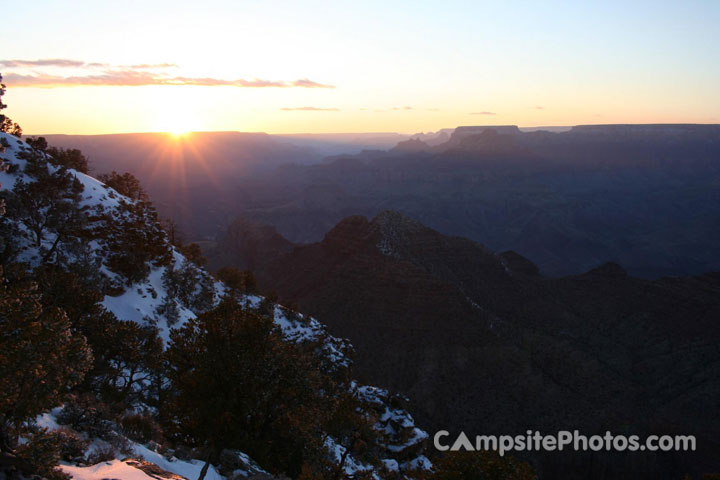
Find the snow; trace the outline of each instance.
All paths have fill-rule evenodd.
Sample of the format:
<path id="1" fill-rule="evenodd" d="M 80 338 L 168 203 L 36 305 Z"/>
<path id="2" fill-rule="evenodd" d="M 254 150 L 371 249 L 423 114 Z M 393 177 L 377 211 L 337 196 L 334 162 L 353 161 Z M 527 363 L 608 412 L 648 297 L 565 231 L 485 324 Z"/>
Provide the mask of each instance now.
<path id="1" fill-rule="evenodd" d="M 343 470 L 347 476 L 352 476 L 360 472 L 365 472 L 370 471 L 373 469 L 372 465 L 358 461 L 350 454 L 345 457 L 343 466 Z M 339 464 L 342 460 L 343 456 L 347 449 L 341 445 L 337 444 L 333 438 L 329 437 L 325 441 L 325 446 L 327 447 L 334 462 Z M 379 478 L 374 472 L 373 477 Z"/>
<path id="2" fill-rule="evenodd" d="M 105 462 L 89 467 L 78 467 L 65 464 L 60 467 L 78 480 L 100 480 L 110 478 L 124 480 L 132 480 L 141 479 L 148 476 L 140 470 L 117 460 L 110 462 Z M 155 464 L 162 469 L 189 479 L 197 479 L 205 463 L 201 460 L 195 459 L 187 461 L 174 458 L 169 459 L 139 443 L 129 442 L 133 453 L 131 457 Z M 49 412 L 44 413 L 35 418 L 35 422 L 38 427 L 45 428 L 51 431 L 70 427 L 64 427 L 57 422 L 56 418 L 62 407 L 58 407 Z M 225 480 L 211 464 L 206 475 L 206 480 Z M 106 442 L 95 438 L 90 444 L 89 451 L 106 446 Z M 249 457 L 245 456 L 247 464 L 254 464 Z"/>
<path id="3" fill-rule="evenodd" d="M 410 460 L 405 449 L 416 446 L 428 438 L 428 434 L 415 426 L 413 418 L 405 409 L 391 406 L 391 394 L 386 390 L 369 386 L 359 386 L 354 380 L 348 388 L 363 402 L 363 409 L 374 412 L 377 419 L 374 429 L 381 435 L 387 456 L 399 456 L 406 461 L 401 464 L 394 458 L 384 458 L 381 465 L 386 471 L 399 472 L 416 469 L 429 469 L 433 466 L 422 454 Z M 156 318 L 160 336 L 167 345 L 171 328 L 157 312 L 168 295 L 162 280 L 168 268 L 154 266 L 144 280 L 124 288 L 121 294 L 114 296 L 106 295 L 100 303 L 120 320 L 131 320 L 143 325 Z M 350 354 L 352 347 L 348 341 L 330 335 L 326 326 L 315 319 L 276 305 L 272 313 L 274 323 L 289 343 L 318 342 L 320 351 L 330 369 L 351 366 Z M 91 209 L 102 210 L 112 218 L 122 216 L 122 204 L 134 202 L 90 176 L 69 170 L 83 184 L 82 205 Z M 142 480 L 153 478 L 127 461 L 116 460 L 92 466 L 61 465 L 64 471 L 79 480 L 103 480 L 107 479 Z M 197 478 L 204 463 L 200 460 L 187 461 L 166 457 L 140 444 L 131 442 L 133 456 L 156 465 L 162 469 L 190 479 Z M 0 171 L 0 183 L 3 189 L 11 189 L 16 180 L 22 177 L 22 181 L 33 181 L 32 177 L 21 174 L 26 162 L 16 157 L 17 152 L 30 147 L 10 135 L 0 133 L 10 145 L 0 156 L 19 166 L 15 173 Z M 382 224 L 385 243 L 378 246 L 384 254 L 392 255 L 392 245 L 398 241 L 396 223 L 402 219 L 386 219 Z M 372 471 L 372 478 L 380 478 L 372 465 L 359 461 L 349 454 L 345 459 L 343 469 L 347 475 Z M 58 409 L 36 417 L 38 426 L 52 430 L 63 428 L 56 420 Z M 339 463 L 346 449 L 330 437 L 325 443 L 331 457 Z M 40 249 L 28 243 L 21 259 L 33 265 L 39 263 Z M 172 327 L 179 327 L 200 313 L 191 311 L 178 303 L 179 320 Z M 245 295 L 239 300 L 248 308 L 257 309 L 265 299 L 256 295 Z M 103 241 L 92 240 L 86 243 L 90 251 L 103 258 Z M 228 289 L 220 282 L 213 280 L 216 304 Z M 119 275 L 111 271 L 103 263 L 99 270 L 110 280 L 122 281 Z M 171 246 L 175 267 L 184 265 L 187 259 Z M 207 480 L 224 480 L 212 465 L 207 474 Z M 97 439 L 89 439 L 91 450 L 107 442 Z M 49 233 L 44 241 L 46 249 L 54 239 Z M 249 457 L 245 456 L 248 465 L 255 465 Z M 200 275 L 209 276 L 206 272 L 200 271 Z M 57 167 L 49 166 L 52 171 Z"/>
<path id="4" fill-rule="evenodd" d="M 3 138 L 11 145 L 5 149 L 5 152 L 0 153 L 0 157 L 10 161 L 13 163 L 18 165 L 20 170 L 24 169 L 26 162 L 23 160 L 16 158 L 16 154 L 21 151 L 21 147 L 25 146 L 24 142 L 20 141 L 15 137 L 6 133 L 0 132 L 0 142 Z M 0 184 L 4 190 L 11 187 L 15 181 L 16 175 L 14 175 L 4 171 L 0 171 Z"/>
<path id="5" fill-rule="evenodd" d="M 294 312 L 294 319 L 289 319 L 286 313 L 288 310 L 280 306 L 276 306 L 273 313 L 274 322 L 281 330 L 285 339 L 290 342 L 298 343 L 323 340 L 322 351 L 325 357 L 336 367 L 348 367 L 351 363 L 348 353 L 352 348 L 347 340 L 339 339 L 328 334 L 327 327 L 312 317 L 306 316 L 298 312 Z"/>
<path id="6" fill-rule="evenodd" d="M 428 433 L 415 426 L 414 419 L 406 409 L 390 406 L 390 394 L 387 390 L 370 386 L 358 386 L 354 382 L 351 386 L 360 400 L 374 406 L 379 416 L 374 428 L 378 432 L 384 434 L 385 439 L 383 444 L 387 451 L 398 454 L 422 443 L 429 437 Z M 426 461 L 418 457 L 411 461 L 404 463 L 401 467 L 405 469 L 413 465 L 417 460 L 418 465 L 424 465 Z M 398 441 L 404 437 L 405 441 Z"/>
<path id="7" fill-rule="evenodd" d="M 383 459 L 382 462 L 385 469 L 391 472 L 398 472 L 399 470 L 399 465 L 397 461 L 393 459 Z"/>
<path id="8" fill-rule="evenodd" d="M 157 480 L 149 476 L 142 471 L 122 461 L 116 459 L 109 462 L 103 462 L 92 466 L 84 467 L 65 465 L 61 465 L 60 469 L 64 472 L 70 475 L 76 480 L 105 480 L 109 479 L 128 480 Z"/>
<path id="9" fill-rule="evenodd" d="M 175 459 L 170 460 L 158 453 L 153 451 L 142 445 L 135 443 L 133 447 L 134 454 L 148 462 L 153 463 L 163 469 L 192 480 L 198 478 L 205 462 L 198 460 L 194 460 L 186 461 Z M 207 480 L 224 480 L 224 477 L 217 472 L 215 468 L 211 465 L 209 468 L 205 478 Z"/>
<path id="10" fill-rule="evenodd" d="M 43 428 L 50 430 L 56 430 L 62 427 L 57 423 L 56 418 L 57 415 L 62 408 L 63 407 L 58 407 L 49 412 L 44 413 L 38 416 L 35 421 L 38 427 Z"/>
<path id="11" fill-rule="evenodd" d="M 101 205 L 107 208 L 116 208 L 120 206 L 120 198 L 130 201 L 118 193 L 113 189 L 105 185 L 96 179 L 80 172 L 73 171 L 74 175 L 84 186 L 82 205 L 92 206 Z M 111 191 L 113 193 L 112 198 L 109 195 Z"/>
<path id="12" fill-rule="evenodd" d="M 84 187 L 83 198 L 80 206 L 101 206 L 112 209 L 117 208 L 120 204 L 120 198 L 130 203 L 132 200 L 121 195 L 113 189 L 104 185 L 103 183 L 92 177 L 72 169 L 67 169 Z M 0 132 L 0 137 L 5 138 L 10 145 L 0 156 L 14 164 L 18 165 L 19 172 L 23 171 L 27 163 L 24 159 L 17 158 L 17 154 L 25 150 L 31 149 L 27 144 L 8 134 Z M 19 176 L 24 182 L 28 180 L 27 176 L 15 174 L 11 174 L 7 172 L 0 172 L 0 183 L 3 189 L 10 189 Z M 60 168 L 48 163 L 49 172 L 55 172 Z M 47 158 L 53 158 L 48 155 Z"/>
<path id="13" fill-rule="evenodd" d="M 432 470 L 433 466 L 429 459 L 425 455 L 420 455 L 412 460 L 401 465 L 401 469 L 410 471 L 417 470 Z"/>
<path id="14" fill-rule="evenodd" d="M 163 284 L 163 275 L 166 271 L 166 267 L 157 267 L 152 269 L 147 279 L 141 283 L 136 283 L 129 287 L 119 296 L 112 296 L 106 295 L 101 303 L 107 310 L 111 312 L 120 320 L 131 320 L 141 324 L 146 324 L 148 318 L 158 317 L 157 309 L 163 302 L 167 294 L 166 290 Z M 184 324 L 188 320 L 196 317 L 195 313 L 178 304 L 179 318 L 177 326 Z M 166 345 L 169 340 L 170 334 L 170 328 L 166 322 L 158 322 L 157 326 L 161 337 Z M 154 291 L 155 295 L 150 293 Z"/>

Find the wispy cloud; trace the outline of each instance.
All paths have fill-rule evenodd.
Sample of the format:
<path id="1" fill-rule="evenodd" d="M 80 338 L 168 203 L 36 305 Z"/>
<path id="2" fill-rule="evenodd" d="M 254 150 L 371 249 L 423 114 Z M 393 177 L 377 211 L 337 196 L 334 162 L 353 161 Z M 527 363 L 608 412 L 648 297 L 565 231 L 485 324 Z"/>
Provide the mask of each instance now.
<path id="1" fill-rule="evenodd" d="M 485 111 L 482 111 L 478 112 L 471 112 L 468 114 L 473 115 L 496 115 L 496 113 L 495 112 Z"/>
<path id="2" fill-rule="evenodd" d="M 307 79 L 300 79 L 292 82 L 292 86 L 298 87 L 311 88 L 334 88 L 334 86 L 323 84 Z"/>
<path id="3" fill-rule="evenodd" d="M 157 64 L 140 64 L 130 65 L 129 69 L 130 68 L 135 69 L 154 69 L 171 68 L 175 68 L 179 66 L 174 63 L 159 63 Z"/>
<path id="4" fill-rule="evenodd" d="M 412 110 L 413 110 L 413 107 L 411 106 L 404 106 L 402 107 L 393 107 L 392 110 L 396 111 L 403 110 L 407 110 L 405 111 Z"/>
<path id="5" fill-rule="evenodd" d="M 286 111 L 304 111 L 325 112 L 336 112 L 340 110 L 337 108 L 326 108 L 307 106 L 302 107 L 284 107 L 279 110 Z"/>
<path id="6" fill-rule="evenodd" d="M 288 81 L 280 81 L 261 79 L 225 79 L 206 77 L 173 76 L 166 73 L 166 69 L 179 67 L 173 63 L 147 63 L 122 66 L 113 66 L 102 63 L 92 63 L 68 59 L 44 59 L 42 60 L 0 60 L 0 67 L 20 69 L 20 72 L 5 72 L 4 81 L 13 87 L 43 87 L 47 88 L 75 86 L 139 86 L 158 85 L 227 86 L 249 88 L 334 88 L 334 86 L 317 82 L 306 78 Z M 55 71 L 47 73 L 44 68 L 69 68 L 81 71 L 70 72 L 66 75 L 59 74 Z"/>
<path id="7" fill-rule="evenodd" d="M 38 60 L 0 60 L 0 66 L 7 68 L 38 67 L 71 67 L 75 68 L 93 66 L 101 64 L 89 64 L 82 61 L 66 59 L 42 59 Z"/>
<path id="8" fill-rule="evenodd" d="M 133 86 L 166 85 L 178 86 L 182 85 L 203 86 L 227 86 L 253 88 L 273 87 L 280 88 L 296 87 L 301 88 L 334 88 L 334 86 L 319 83 L 304 79 L 292 81 L 273 81 L 261 79 L 248 80 L 244 79 L 227 80 L 223 79 L 161 75 L 156 73 L 133 70 L 111 70 L 97 75 L 63 76 L 40 74 L 19 74 L 9 73 L 4 76 L 4 82 L 13 87 L 52 87 L 75 86 Z"/>
<path id="9" fill-rule="evenodd" d="M 544 110 L 545 107 L 543 106 L 535 106 L 534 108 L 538 110 Z"/>
<path id="10" fill-rule="evenodd" d="M 29 60 L 13 59 L 15 60 L 0 60 L 0 65 L 4 68 L 30 68 L 45 67 L 68 68 L 108 68 L 112 67 L 109 63 L 89 62 L 71 59 L 51 59 Z M 126 69 L 160 69 L 177 67 L 178 65 L 174 63 L 162 62 L 164 63 L 148 63 L 129 65 L 116 66 L 115 68 Z"/>

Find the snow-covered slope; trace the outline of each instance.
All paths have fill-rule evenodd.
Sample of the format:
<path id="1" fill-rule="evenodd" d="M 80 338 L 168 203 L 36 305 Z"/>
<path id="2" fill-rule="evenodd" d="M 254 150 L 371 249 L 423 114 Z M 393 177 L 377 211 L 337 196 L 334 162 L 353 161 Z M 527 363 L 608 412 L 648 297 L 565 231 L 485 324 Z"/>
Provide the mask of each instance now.
<path id="1" fill-rule="evenodd" d="M 107 255 L 113 247 L 113 239 L 99 235 L 89 241 L 78 242 L 64 252 L 65 257 L 95 265 L 94 274 L 108 292 L 101 304 L 119 319 L 157 326 L 162 339 L 167 342 L 171 330 L 218 303 L 227 292 L 226 287 L 203 270 L 190 262 L 170 244 L 163 232 L 159 238 L 168 254 L 146 262 L 147 274 L 131 282 L 113 267 Z M 377 418 L 375 428 L 380 435 L 386 456 L 380 469 L 350 457 L 344 459 L 343 469 L 349 474 L 361 471 L 371 472 L 376 479 L 389 472 L 405 472 L 409 475 L 412 470 L 430 468 L 430 463 L 423 455 L 423 446 L 428 434 L 415 426 L 411 415 L 397 404 L 392 395 L 384 390 L 353 383 L 350 387 L 352 393 L 360 400 L 367 415 Z M 104 231 L 116 229 L 126 220 L 135 201 L 120 194 L 94 178 L 72 170 L 67 170 L 82 186 L 80 205 L 88 227 Z M 311 341 L 319 344 L 329 367 L 346 367 L 351 364 L 350 353 L 352 348 L 347 341 L 331 336 L 324 325 L 314 319 L 276 305 L 272 310 L 273 319 L 287 341 L 299 343 Z M 3 221 L 14 222 L 12 239 L 18 260 L 35 268 L 55 252 L 60 233 L 47 229 L 39 239 L 27 226 L 7 215 Z M 0 132 L 0 139 L 7 147 L 0 155 L 6 168 L 0 172 L 0 190 L 9 191 L 36 180 L 26 172 L 31 146 L 14 137 Z M 125 461 L 115 460 L 92 466 L 62 466 L 66 472 L 81 480 L 112 478 L 127 480 L 146 480 L 148 474 Z M 155 464 L 162 469 L 184 477 L 197 477 L 199 461 L 183 461 L 166 457 L 146 446 L 133 444 L 134 458 Z M 197 280 L 193 294 L 204 301 L 190 302 L 169 291 L 167 277 L 180 268 Z M 329 437 L 326 442 L 329 458 L 339 462 L 343 456 L 343 448 Z M 257 308 L 265 299 L 256 295 L 245 295 L 239 300 L 250 308 Z M 50 429 L 61 428 L 50 415 L 41 421 Z M 214 471 L 206 479 L 215 480 L 221 476 Z M 48 172 L 55 172 L 59 168 L 48 163 Z M 147 228 L 155 233 L 159 226 L 148 224 Z"/>

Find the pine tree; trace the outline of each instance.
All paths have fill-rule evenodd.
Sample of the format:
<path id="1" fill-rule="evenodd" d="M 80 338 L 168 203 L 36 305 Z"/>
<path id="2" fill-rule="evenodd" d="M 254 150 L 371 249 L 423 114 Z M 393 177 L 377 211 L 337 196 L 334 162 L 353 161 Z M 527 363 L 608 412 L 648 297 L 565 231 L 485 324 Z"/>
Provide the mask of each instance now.
<path id="1" fill-rule="evenodd" d="M 297 477 L 303 464 L 315 461 L 323 455 L 322 426 L 326 419 L 328 398 L 320 393 L 322 382 L 321 375 L 310 357 L 297 347 L 284 341 L 271 320 L 241 308 L 236 302 L 226 299 L 216 308 L 189 321 L 180 329 L 173 331 L 167 354 L 170 378 L 175 396 L 169 402 L 175 414 L 178 438 L 189 440 L 196 446 L 205 448 L 211 461 L 222 448 L 235 448 L 244 451 L 261 464 Z"/>
<path id="2" fill-rule="evenodd" d="M 9 283 L 0 270 L 0 446 L 5 452 L 12 448 L 22 423 L 27 419 L 59 404 L 67 390 L 81 381 L 92 360 L 92 355 L 84 337 L 72 332 L 70 323 L 65 312 L 57 308 L 43 309 L 35 283 L 23 279 L 22 274 L 16 272 L 17 278 Z"/>
<path id="3" fill-rule="evenodd" d="M 79 149 L 65 149 L 53 147 L 46 148 L 46 151 L 50 157 L 51 163 L 60 166 L 73 169 L 87 175 L 89 171 L 89 161 L 87 157 L 85 157 Z"/>
<path id="4" fill-rule="evenodd" d="M 512 457 L 502 457 L 493 451 L 483 451 L 471 452 L 460 451 L 456 452 L 449 452 L 434 462 L 434 472 L 428 476 L 428 480 L 536 480 L 537 478 L 532 468 L 528 463 L 520 461 Z"/>
<path id="5" fill-rule="evenodd" d="M 69 172 L 64 168 L 49 170 L 44 153 L 37 150 L 30 150 L 17 155 L 26 160 L 25 173 L 32 177 L 32 181 L 16 180 L 13 191 L 7 195 L 11 218 L 22 222 L 32 236 L 32 240 L 36 247 L 42 247 L 46 233 L 50 232 L 55 235 L 53 242 L 45 254 L 45 260 L 49 260 L 57 250 L 60 244 L 71 236 L 77 236 L 83 229 L 87 216 L 84 208 L 80 206 L 81 195 L 84 189 L 83 185 Z"/>
<path id="6" fill-rule="evenodd" d="M 22 136 L 22 130 L 18 124 L 14 122 L 8 117 L 2 113 L 2 109 L 3 111 L 8 106 L 2 102 L 2 98 L 6 91 L 6 85 L 2 83 L 2 74 L 0 74 L 0 132 L 8 133 L 15 136 L 19 138 Z"/>
<path id="7" fill-rule="evenodd" d="M 223 267 L 217 271 L 217 276 L 230 290 L 230 295 L 236 297 L 243 293 L 257 293 L 257 283 L 253 274 L 251 271 L 242 271 L 233 267 Z"/>
<path id="8" fill-rule="evenodd" d="M 110 174 L 101 174 L 97 178 L 107 186 L 114 189 L 119 193 L 133 200 L 148 201 L 149 197 L 142 187 L 139 180 L 134 176 L 127 172 L 120 174 L 113 170 Z"/>
<path id="9" fill-rule="evenodd" d="M 207 259 L 202 255 L 202 251 L 200 246 L 196 243 L 189 243 L 191 244 L 184 245 L 180 247 L 180 252 L 190 261 L 194 263 L 199 266 L 203 266 L 207 263 Z"/>
<path id="10" fill-rule="evenodd" d="M 156 211 L 150 202 L 140 201 L 130 203 L 122 201 L 120 207 L 123 215 L 113 218 L 106 218 L 104 224 L 108 226 L 100 234 L 107 242 L 108 252 L 106 256 L 106 264 L 113 271 L 123 276 L 128 285 L 141 281 L 149 274 L 151 265 L 157 266 L 169 264 L 173 258 L 167 243 L 167 237 L 158 220 Z"/>

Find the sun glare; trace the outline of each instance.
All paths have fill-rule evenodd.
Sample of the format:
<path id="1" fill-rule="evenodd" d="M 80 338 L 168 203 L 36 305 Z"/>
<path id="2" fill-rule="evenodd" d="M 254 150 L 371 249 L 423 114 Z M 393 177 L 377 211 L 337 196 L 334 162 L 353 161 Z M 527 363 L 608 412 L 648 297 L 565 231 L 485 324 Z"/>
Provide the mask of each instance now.
<path id="1" fill-rule="evenodd" d="M 152 124 L 152 130 L 158 132 L 165 132 L 176 138 L 182 137 L 193 131 L 198 131 L 202 129 L 197 117 L 190 114 L 186 111 L 177 108 L 175 101 L 167 101 L 156 106 L 155 115 Z"/>
<path id="2" fill-rule="evenodd" d="M 182 137 L 191 132 L 188 132 L 190 131 L 178 127 L 178 128 L 171 129 L 166 132 L 170 134 L 170 135 L 176 138 Z"/>
<path id="3" fill-rule="evenodd" d="M 165 118 L 164 120 L 157 123 L 156 131 L 165 132 L 176 138 L 184 136 L 192 131 L 193 127 L 184 121 L 184 118 L 180 117 L 176 117 L 172 118 Z"/>

